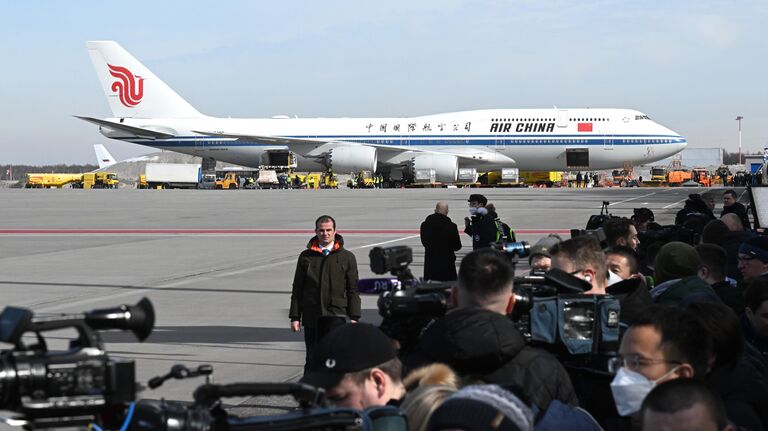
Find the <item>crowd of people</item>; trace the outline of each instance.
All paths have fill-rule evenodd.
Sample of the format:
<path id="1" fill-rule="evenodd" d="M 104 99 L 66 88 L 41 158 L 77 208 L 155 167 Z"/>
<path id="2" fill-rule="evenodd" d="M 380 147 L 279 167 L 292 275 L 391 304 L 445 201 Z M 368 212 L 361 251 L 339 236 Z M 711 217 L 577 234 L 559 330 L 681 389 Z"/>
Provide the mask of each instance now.
<path id="1" fill-rule="evenodd" d="M 289 315 L 293 331 L 304 329 L 308 355 L 302 382 L 324 388 L 332 405 L 363 410 L 391 404 L 402 409 L 412 430 L 768 430 L 768 238 L 752 230 L 746 210 L 732 189 L 724 191 L 720 216 L 715 217 L 716 201 L 710 196 L 691 195 L 676 217 L 675 225 L 660 226 L 648 208 L 637 209 L 631 218 L 606 216 L 601 228 L 566 239 L 550 234 L 532 245 L 527 259 L 532 276 L 558 271 L 581 281 L 584 295 L 604 295 L 619 299 L 620 338 L 615 351 L 605 357 L 604 368 L 586 370 L 563 360 L 561 353 L 530 343 L 511 317 L 517 305 L 515 267 L 509 257 L 490 244 L 515 240 L 515 235 L 484 196 L 475 193 L 468 198 L 470 216 L 465 219 L 464 233 L 470 237 L 473 250 L 463 257 L 456 272 L 456 253 L 461 247 L 460 229 L 448 216 L 448 205 L 441 201 L 421 226 L 421 240 L 425 248 L 424 279 L 451 283 L 448 311 L 419 330 L 419 354 L 403 358 L 396 342 L 377 327 L 360 322 L 360 299 L 356 291 L 357 273 L 354 255 L 345 249 L 332 216 L 322 216 L 315 221 L 316 235 L 298 259 Z"/>

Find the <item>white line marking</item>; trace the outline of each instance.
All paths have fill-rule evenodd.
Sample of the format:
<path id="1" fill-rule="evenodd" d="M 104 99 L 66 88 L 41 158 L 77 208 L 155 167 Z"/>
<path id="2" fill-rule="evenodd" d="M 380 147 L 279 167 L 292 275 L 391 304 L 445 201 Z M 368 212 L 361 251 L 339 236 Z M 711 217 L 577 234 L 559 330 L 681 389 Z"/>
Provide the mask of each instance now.
<path id="1" fill-rule="evenodd" d="M 669 208 L 673 206 L 675 206 L 687 200 L 689 198 L 685 198 L 681 200 L 671 204 L 663 207 L 663 209 L 665 209 Z"/>
<path id="2" fill-rule="evenodd" d="M 608 206 L 611 206 L 619 204 L 637 199 L 645 197 L 654 195 L 658 193 L 659 192 L 654 192 L 647 194 L 631 198 L 627 199 L 617 202 L 612 203 Z"/>
<path id="3" fill-rule="evenodd" d="M 201 274 L 191 274 L 179 280 L 171 281 L 165 283 L 161 282 L 147 285 L 147 290 L 156 290 L 164 288 L 175 287 L 192 283 L 197 282 L 204 277 L 212 279 L 235 275 L 253 271 L 266 269 L 291 264 L 295 264 L 296 259 L 286 259 L 279 262 L 273 262 L 260 265 L 226 271 L 216 272 L 208 272 Z M 35 309 L 35 312 L 51 312 L 62 309 L 70 309 L 74 307 L 80 307 L 87 304 L 101 302 L 105 300 L 112 300 L 118 298 L 139 295 L 146 290 L 144 289 L 138 288 L 125 291 L 122 290 L 106 295 L 48 306 Z M 392 240 L 353 247 L 348 250 L 358 250 L 415 238 L 419 237 L 419 235 L 411 235 Z"/>

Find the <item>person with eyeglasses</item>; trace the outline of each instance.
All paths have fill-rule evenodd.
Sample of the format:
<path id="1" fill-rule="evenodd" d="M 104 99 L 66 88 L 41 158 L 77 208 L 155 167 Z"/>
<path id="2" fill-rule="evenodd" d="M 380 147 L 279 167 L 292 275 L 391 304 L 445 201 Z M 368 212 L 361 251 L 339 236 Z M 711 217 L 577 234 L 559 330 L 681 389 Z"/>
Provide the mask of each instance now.
<path id="1" fill-rule="evenodd" d="M 710 347 L 710 341 L 702 324 L 692 313 L 676 307 L 659 305 L 655 305 L 647 308 L 643 314 L 637 317 L 622 338 L 618 355 L 609 361 L 609 371 L 616 374 L 610 385 L 618 415 L 629 416 L 636 414 L 640 410 L 643 400 L 654 387 L 662 382 L 679 378 L 688 378 L 703 379 L 707 371 Z"/>
<path id="2" fill-rule="evenodd" d="M 768 237 L 763 236 L 759 236 L 750 239 L 744 242 L 739 246 L 738 261 L 738 268 L 745 280 L 749 280 L 759 278 L 768 279 Z"/>

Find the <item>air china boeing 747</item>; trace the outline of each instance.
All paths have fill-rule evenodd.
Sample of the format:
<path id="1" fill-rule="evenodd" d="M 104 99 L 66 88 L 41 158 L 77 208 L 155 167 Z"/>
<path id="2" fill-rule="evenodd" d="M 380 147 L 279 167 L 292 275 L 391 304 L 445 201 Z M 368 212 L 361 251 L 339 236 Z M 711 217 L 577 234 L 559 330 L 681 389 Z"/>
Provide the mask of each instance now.
<path id="1" fill-rule="evenodd" d="M 626 109 L 495 109 L 454 112 L 416 117 L 312 119 L 278 117 L 267 119 L 235 119 L 210 117 L 200 113 L 118 44 L 112 41 L 90 41 L 86 45 L 113 114 L 113 118 L 76 117 L 97 125 L 105 136 L 146 146 L 214 159 L 250 167 L 266 165 L 270 154 L 291 151 L 297 156 L 298 171 L 316 171 L 331 168 L 336 172 L 367 170 L 407 176 L 419 169 L 435 169 L 438 181 L 456 181 L 459 168 L 466 167 L 486 171 L 516 166 L 522 170 L 574 170 L 619 168 L 625 163 L 646 164 L 668 157 L 682 150 L 687 143 L 684 137 L 652 120 L 642 112 Z"/>

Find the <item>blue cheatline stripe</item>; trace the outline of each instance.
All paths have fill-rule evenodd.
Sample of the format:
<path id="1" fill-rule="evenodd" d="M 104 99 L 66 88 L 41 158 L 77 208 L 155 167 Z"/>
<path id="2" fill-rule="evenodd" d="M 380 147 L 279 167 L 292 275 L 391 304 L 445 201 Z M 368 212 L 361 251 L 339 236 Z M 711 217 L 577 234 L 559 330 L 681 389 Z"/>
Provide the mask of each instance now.
<path id="1" fill-rule="evenodd" d="M 585 134 L 535 134 L 523 135 L 519 134 L 511 135 L 306 135 L 284 136 L 275 136 L 276 138 L 301 139 L 344 140 L 397 140 L 401 141 L 419 139 L 437 139 L 460 140 L 484 138 L 493 140 L 530 139 L 538 138 L 551 139 L 595 139 L 606 138 L 659 139 L 673 139 L 684 140 L 683 136 L 675 135 L 653 135 L 623 134 L 619 135 L 603 134 L 598 135 L 594 134 Z M 168 139 L 177 140 L 198 140 L 202 139 L 235 140 L 238 138 L 228 138 L 217 136 L 208 136 L 197 135 L 193 136 L 177 136 Z"/>
<path id="2" fill-rule="evenodd" d="M 554 138 L 550 136 L 546 139 L 512 138 L 477 139 L 476 135 L 462 138 L 442 139 L 418 139 L 414 138 L 404 139 L 377 139 L 373 138 L 357 139 L 346 137 L 321 137 L 324 139 L 342 142 L 350 142 L 377 145 L 400 146 L 405 149 L 415 146 L 480 146 L 502 148 L 500 147 L 529 146 L 562 146 L 566 145 L 579 146 L 618 146 L 682 144 L 687 143 L 684 138 L 670 136 L 666 137 L 638 138 L 633 135 L 627 135 L 633 138 L 604 137 L 596 138 Z M 231 138 L 202 137 L 188 138 L 159 139 L 115 138 L 141 144 L 149 144 L 155 147 L 222 147 L 226 146 L 237 147 L 285 147 L 275 143 L 263 143 L 255 141 L 244 141 Z M 670 141 L 668 142 L 654 142 L 656 141 Z"/>

